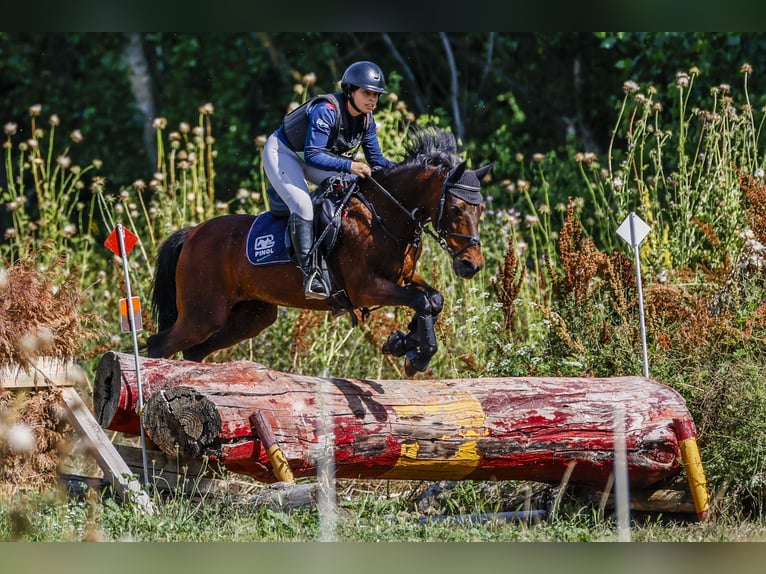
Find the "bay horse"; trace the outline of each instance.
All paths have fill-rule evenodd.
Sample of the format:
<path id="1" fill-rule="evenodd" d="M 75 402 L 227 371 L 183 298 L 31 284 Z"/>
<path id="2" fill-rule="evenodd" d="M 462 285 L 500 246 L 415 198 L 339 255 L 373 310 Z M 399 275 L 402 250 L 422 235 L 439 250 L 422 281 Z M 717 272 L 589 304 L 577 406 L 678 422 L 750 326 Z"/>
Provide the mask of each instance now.
<path id="1" fill-rule="evenodd" d="M 458 154 L 455 136 L 444 129 L 420 128 L 409 135 L 403 161 L 375 171 L 373 176 L 358 180 L 341 207 L 335 246 L 326 256 L 326 265 L 334 284 L 334 294 L 341 293 L 346 303 L 343 310 L 350 311 L 356 324 L 356 309 L 364 315 L 372 308 L 387 306 L 407 306 L 415 311 L 407 335 L 397 330 L 384 343 L 381 352 L 404 358 L 407 376 L 425 370 L 438 347 L 433 324 L 443 308 L 443 296 L 417 273 L 416 266 L 422 250 L 423 231 L 434 237 L 451 256 L 453 270 L 460 278 L 471 278 L 484 267 L 478 224 L 485 206 L 479 185 L 495 162 L 472 171 Z M 329 301 L 305 298 L 302 271 L 291 260 L 267 266 L 255 266 L 246 256 L 248 234 L 257 216 L 238 214 L 222 215 L 173 233 L 160 247 L 152 288 L 152 313 L 159 331 L 147 339 L 148 357 L 167 358 L 181 351 L 185 360 L 201 361 L 210 354 L 253 337 L 276 321 L 279 306 L 338 312 Z"/>

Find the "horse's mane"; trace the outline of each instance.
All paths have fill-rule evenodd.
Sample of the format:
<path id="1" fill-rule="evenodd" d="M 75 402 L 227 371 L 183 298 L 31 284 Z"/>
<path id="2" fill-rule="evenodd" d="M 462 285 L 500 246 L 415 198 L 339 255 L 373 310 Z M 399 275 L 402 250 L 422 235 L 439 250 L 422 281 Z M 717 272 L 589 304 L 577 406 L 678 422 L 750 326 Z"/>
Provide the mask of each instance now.
<path id="1" fill-rule="evenodd" d="M 453 133 L 444 129 L 431 126 L 429 127 L 419 127 L 410 132 L 408 139 L 405 145 L 405 152 L 404 159 L 394 167 L 399 168 L 416 164 L 441 166 L 449 170 L 458 165 L 463 160 L 458 154 L 456 138 Z"/>

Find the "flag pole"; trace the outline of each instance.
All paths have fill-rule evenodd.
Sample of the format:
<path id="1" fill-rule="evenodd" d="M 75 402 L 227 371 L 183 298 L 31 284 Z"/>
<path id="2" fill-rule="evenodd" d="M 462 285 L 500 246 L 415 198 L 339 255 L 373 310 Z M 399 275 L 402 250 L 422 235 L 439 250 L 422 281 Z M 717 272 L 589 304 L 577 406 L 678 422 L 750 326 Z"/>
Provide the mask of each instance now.
<path id="1" fill-rule="evenodd" d="M 127 303 L 127 316 L 132 337 L 134 355 L 138 390 L 138 411 L 140 426 L 140 439 L 141 445 L 144 480 L 144 484 L 148 486 L 148 469 L 145 434 L 142 415 L 143 413 L 143 392 L 138 347 L 137 331 L 133 314 L 133 302 L 124 236 L 124 229 L 122 225 L 118 223 L 116 229 L 125 280 Z"/>

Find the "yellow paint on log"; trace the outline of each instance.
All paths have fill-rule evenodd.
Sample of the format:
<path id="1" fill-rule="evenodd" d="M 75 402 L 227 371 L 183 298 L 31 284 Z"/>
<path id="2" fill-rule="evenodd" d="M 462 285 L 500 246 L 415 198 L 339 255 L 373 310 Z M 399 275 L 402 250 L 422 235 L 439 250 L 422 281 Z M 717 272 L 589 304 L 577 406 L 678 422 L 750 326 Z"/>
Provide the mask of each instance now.
<path id="1" fill-rule="evenodd" d="M 294 475 L 285 455 L 280 446 L 276 444 L 267 449 L 267 455 L 272 466 L 272 471 L 279 481 L 290 483 L 295 483 Z"/>
<path id="2" fill-rule="evenodd" d="M 701 522 L 706 519 L 709 509 L 709 497 L 707 489 L 707 483 L 704 472 L 696 441 L 694 438 L 679 441 L 682 458 L 686 466 L 687 477 L 698 518 Z"/>
<path id="3" fill-rule="evenodd" d="M 455 435 L 442 434 L 438 440 L 445 441 L 444 448 L 439 450 L 443 455 L 434 455 L 432 439 L 428 439 L 428 454 L 424 456 L 419 442 L 404 442 L 401 446 L 400 457 L 392 469 L 383 474 L 381 478 L 406 479 L 416 476 L 424 480 L 449 480 L 460 479 L 472 473 L 479 466 L 482 456 L 475 439 L 456 442 L 468 438 L 473 439 L 488 435 L 489 431 L 486 427 L 486 416 L 480 403 L 474 396 L 466 392 L 459 392 L 454 400 L 446 403 L 412 406 L 393 406 L 399 420 L 418 420 L 439 421 L 439 426 L 448 429 L 454 429 Z M 451 444 L 457 444 L 456 448 L 450 449 Z"/>

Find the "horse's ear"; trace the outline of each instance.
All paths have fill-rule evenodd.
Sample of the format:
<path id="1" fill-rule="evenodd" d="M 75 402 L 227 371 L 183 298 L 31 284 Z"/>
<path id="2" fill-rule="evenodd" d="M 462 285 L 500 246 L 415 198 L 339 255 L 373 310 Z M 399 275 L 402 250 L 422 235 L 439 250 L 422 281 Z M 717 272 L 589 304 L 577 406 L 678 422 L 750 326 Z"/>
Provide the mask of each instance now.
<path id="1" fill-rule="evenodd" d="M 453 169 L 449 176 L 449 182 L 458 182 L 466 170 L 467 164 L 467 160 L 464 160 L 458 165 Z"/>
<path id="2" fill-rule="evenodd" d="M 477 168 L 474 172 L 477 177 L 480 181 L 486 176 L 493 167 L 496 161 L 492 161 L 492 162 L 484 166 Z"/>

